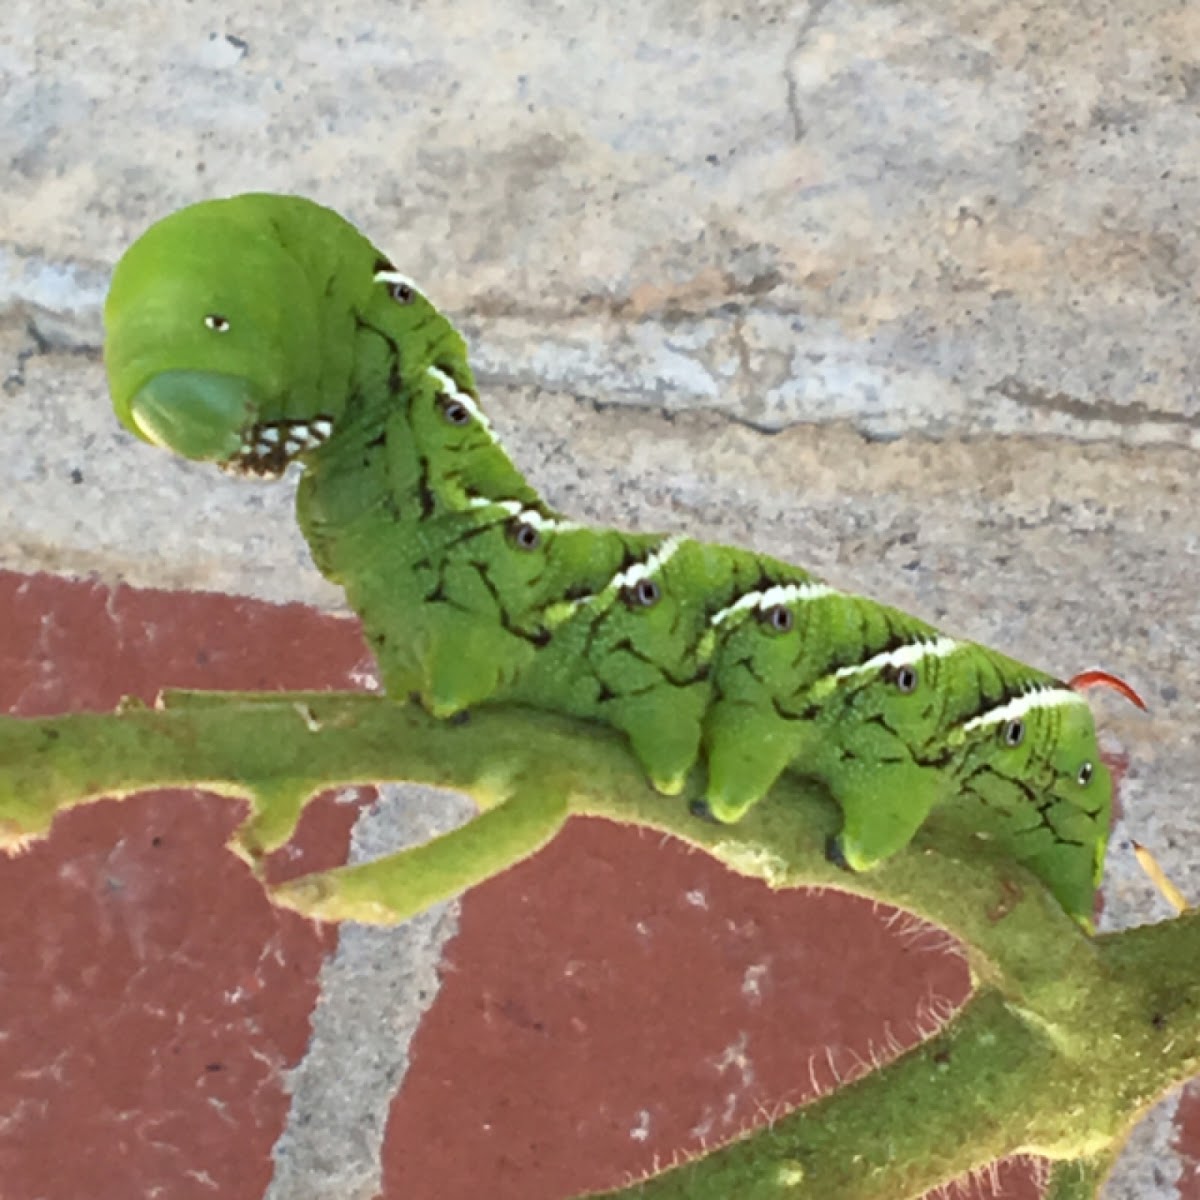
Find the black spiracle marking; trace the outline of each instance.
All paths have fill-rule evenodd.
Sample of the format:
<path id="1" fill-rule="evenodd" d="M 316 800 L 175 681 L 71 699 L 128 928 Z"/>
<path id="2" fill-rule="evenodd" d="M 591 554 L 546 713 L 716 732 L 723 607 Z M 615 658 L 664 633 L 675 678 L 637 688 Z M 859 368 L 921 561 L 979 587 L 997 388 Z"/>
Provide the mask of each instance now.
<path id="1" fill-rule="evenodd" d="M 627 588 L 625 594 L 627 603 L 632 607 L 648 608 L 654 606 L 661 598 L 661 589 L 653 579 L 643 578 Z"/>
<path id="2" fill-rule="evenodd" d="M 462 427 L 470 424 L 472 419 L 470 409 L 463 403 L 445 394 L 439 394 L 438 401 L 443 415 L 447 422 L 455 426 Z"/>
<path id="3" fill-rule="evenodd" d="M 762 612 L 760 620 L 775 632 L 783 634 L 789 632 L 794 628 L 795 616 L 792 610 L 784 605 L 775 605 Z"/>
<path id="4" fill-rule="evenodd" d="M 541 533 L 536 527 L 524 521 L 515 518 L 510 527 L 509 535 L 514 545 L 521 550 L 530 551 L 537 549 L 541 544 Z"/>

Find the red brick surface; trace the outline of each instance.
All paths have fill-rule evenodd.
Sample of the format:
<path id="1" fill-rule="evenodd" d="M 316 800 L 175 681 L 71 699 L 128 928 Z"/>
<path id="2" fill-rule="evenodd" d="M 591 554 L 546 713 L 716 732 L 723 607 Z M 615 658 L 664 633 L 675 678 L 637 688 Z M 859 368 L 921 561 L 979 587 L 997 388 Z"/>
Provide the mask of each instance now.
<path id="1" fill-rule="evenodd" d="M 444 983 L 412 1046 L 412 1066 L 393 1104 L 384 1150 L 385 1200 L 558 1200 L 580 1189 L 608 1186 L 803 1101 L 895 1043 L 909 1043 L 934 1006 L 962 1002 L 966 969 L 932 934 L 906 936 L 869 905 L 838 895 L 777 894 L 646 832 L 577 820 L 542 854 L 471 893 L 444 962 Z M 243 866 L 223 849 L 239 807 L 211 796 L 159 794 L 76 809 L 27 854 L 0 862 L 0 1196 L 18 1198 L 212 1197 L 257 1200 L 271 1175 L 270 1151 L 288 1116 L 283 1074 L 304 1052 L 321 963 L 334 935 L 270 907 Z M 122 693 L 151 697 L 162 686 L 265 688 L 346 687 L 364 663 L 355 623 L 226 597 L 159 593 L 0 573 L 0 687 L 7 709 L 24 714 L 110 708 Z M 355 806 L 324 802 L 305 817 L 296 848 L 280 852 L 288 871 L 340 861 Z M 1013 1165 L 974 1194 L 1029 1200 L 1037 1194 L 1025 1165 Z M 1190 1107 L 1180 1136 L 1200 1147 L 1200 1121 Z"/>
<path id="2" fill-rule="evenodd" d="M 207 794 L 160 793 L 77 809 L 56 822 L 52 837 L 14 859 L 0 859 L 0 1195 L 6 1200 L 122 1200 L 158 1196 L 175 1200 L 259 1197 L 271 1176 L 270 1150 L 288 1113 L 282 1075 L 305 1051 L 318 970 L 335 934 L 270 906 L 244 866 L 223 848 L 239 817 L 240 805 Z M 254 687 L 349 686 L 348 675 L 363 656 L 354 626 L 295 607 L 275 608 L 222 597 L 147 592 L 0 573 L 0 685 L 5 709 L 25 715 L 112 707 L 126 692 L 151 699 L 160 686 Z M 314 868 L 343 860 L 353 807 L 319 804 L 304 823 L 290 868 Z"/>
<path id="3" fill-rule="evenodd" d="M 681 1153 L 695 1152 L 833 1086 L 895 1040 L 910 1043 L 933 1001 L 960 1001 L 967 985 L 964 965 L 938 945 L 935 931 L 911 941 L 890 930 L 870 904 L 837 894 L 772 893 L 761 883 L 731 875 L 714 861 L 643 832 L 596 821 L 576 821 L 543 854 L 477 890 L 464 905 L 460 934 L 448 950 L 446 981 L 415 1042 L 413 1068 L 393 1108 L 385 1156 L 388 1200 L 552 1200 L 623 1181 Z M 1009 1171 L 1011 1198 L 1037 1194 L 1020 1188 Z"/>
<path id="4" fill-rule="evenodd" d="M 1177 1145 L 1182 1161 L 1178 1187 L 1180 1200 L 1200 1200 L 1200 1085 L 1193 1083 L 1183 1092 L 1176 1120 Z"/>

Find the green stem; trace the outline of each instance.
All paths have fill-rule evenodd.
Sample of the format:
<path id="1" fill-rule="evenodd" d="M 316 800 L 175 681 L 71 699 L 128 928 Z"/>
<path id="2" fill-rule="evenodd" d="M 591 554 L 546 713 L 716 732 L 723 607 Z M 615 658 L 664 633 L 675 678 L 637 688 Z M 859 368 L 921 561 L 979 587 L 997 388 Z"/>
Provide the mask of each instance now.
<path id="1" fill-rule="evenodd" d="M 1052 1169 L 1042 1200 L 1097 1200 L 1104 1182 L 1111 1170 L 1116 1154 L 1105 1154 L 1089 1159 L 1057 1163 Z"/>
<path id="2" fill-rule="evenodd" d="M 824 845 L 840 820 L 836 806 L 817 785 L 790 777 L 735 827 L 699 821 L 688 809 L 696 787 L 671 800 L 653 791 L 621 738 L 599 726 L 512 705 L 480 709 L 463 723 L 436 721 L 418 708 L 364 693 L 166 693 L 160 709 L 133 707 L 117 714 L 78 714 L 34 720 L 0 719 L 0 845 L 47 833 L 56 812 L 101 796 L 120 797 L 151 788 L 192 786 L 249 799 L 252 813 L 234 843 L 251 862 L 288 839 L 305 800 L 330 786 L 402 779 L 465 791 L 485 811 L 508 798 L 519 779 L 537 780 L 551 762 L 570 811 L 653 827 L 702 848 L 741 873 L 756 876 L 777 887 L 824 885 L 895 904 L 939 924 L 969 944 L 976 975 L 1036 1008 L 1045 989 L 1058 995 L 1060 979 L 1070 975 L 1084 987 L 1095 969 L 1094 948 L 1033 876 L 951 831 L 922 830 L 912 847 L 868 874 L 851 875 L 828 862 Z"/>
<path id="3" fill-rule="evenodd" d="M 425 843 L 369 862 L 308 875 L 271 889 L 272 901 L 315 919 L 330 921 L 352 920 L 369 924 L 394 925 L 495 875 L 541 848 L 558 832 L 568 815 L 562 789 L 530 787 L 461 827 Z"/>

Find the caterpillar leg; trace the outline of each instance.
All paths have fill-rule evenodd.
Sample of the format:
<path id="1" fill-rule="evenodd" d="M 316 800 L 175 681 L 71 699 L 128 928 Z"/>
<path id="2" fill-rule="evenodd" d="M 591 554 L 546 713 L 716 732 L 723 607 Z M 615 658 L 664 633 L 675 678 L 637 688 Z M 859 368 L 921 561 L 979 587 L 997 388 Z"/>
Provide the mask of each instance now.
<path id="1" fill-rule="evenodd" d="M 606 717 L 629 737 L 631 745 L 654 787 L 664 795 L 677 795 L 682 789 L 689 773 L 699 758 L 703 715 L 709 703 L 709 690 L 703 683 L 686 686 L 665 686 L 640 695 L 623 697 L 613 702 Z"/>
<path id="2" fill-rule="evenodd" d="M 705 797 L 710 813 L 722 823 L 734 823 L 766 794 L 797 755 L 800 738 L 794 721 L 788 721 L 764 712 L 761 706 L 728 701 L 715 704 L 708 714 L 705 730 L 708 768 L 708 778 Z"/>
<path id="3" fill-rule="evenodd" d="M 1016 855 L 1018 861 L 1043 880 L 1063 909 L 1089 933 L 1093 932 L 1093 911 L 1099 875 L 1092 856 L 1081 854 L 1079 844 L 1052 840 L 1046 836 L 1035 846 Z M 1101 855 L 1105 846 L 1102 842 L 1100 848 Z"/>
<path id="4" fill-rule="evenodd" d="M 534 651 L 532 644 L 469 613 L 444 613 L 414 637 L 418 681 L 416 687 L 422 704 L 432 715 L 444 718 L 492 698 L 531 661 Z M 382 655 L 380 662 L 386 693 L 394 694 L 393 677 Z M 395 674 L 398 680 L 411 679 L 411 668 L 406 666 Z"/>
<path id="5" fill-rule="evenodd" d="M 843 811 L 844 821 L 842 830 L 835 841 L 834 855 L 853 871 L 866 871 L 887 859 L 908 844 L 939 798 L 939 786 L 928 770 L 910 762 L 856 770 L 852 776 L 840 778 L 830 787 Z"/>
<path id="6" fill-rule="evenodd" d="M 271 890 L 272 902 L 314 919 L 330 921 L 352 920 L 373 925 L 397 925 L 436 903 L 452 897 L 502 871 L 540 849 L 556 834 L 568 816 L 567 795 L 558 789 L 535 789 L 521 792 L 464 825 L 429 842 L 370 862 L 302 876 Z"/>
<path id="7" fill-rule="evenodd" d="M 435 716 L 450 716 L 490 699 L 533 658 L 533 646 L 504 630 L 481 624 L 477 618 L 464 613 L 461 620 L 444 620 L 437 636 L 427 643 L 421 656 L 424 682 L 421 687 L 421 703 Z"/>

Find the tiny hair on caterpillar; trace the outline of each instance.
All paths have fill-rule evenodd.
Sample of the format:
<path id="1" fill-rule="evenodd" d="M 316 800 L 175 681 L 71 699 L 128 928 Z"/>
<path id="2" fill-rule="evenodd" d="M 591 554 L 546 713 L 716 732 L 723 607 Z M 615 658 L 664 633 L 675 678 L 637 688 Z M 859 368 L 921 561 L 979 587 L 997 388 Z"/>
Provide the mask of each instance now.
<path id="1" fill-rule="evenodd" d="M 676 796 L 693 769 L 704 771 L 704 814 L 722 823 L 740 820 L 787 771 L 821 782 L 840 806 L 844 822 L 830 852 L 854 871 L 867 870 L 904 848 L 935 807 L 952 814 L 1034 872 L 1075 919 L 1088 928 L 1109 832 L 1113 791 L 1083 688 L 1106 684 L 1141 705 L 1131 687 L 1102 671 L 1086 672 L 1070 683 L 872 600 L 843 592 L 799 567 L 747 550 L 671 535 L 588 527 L 556 511 L 531 487 L 503 448 L 482 407 L 463 338 L 414 283 L 339 214 L 297 196 L 249 194 L 191 205 L 150 226 L 117 263 L 105 309 L 105 361 L 116 416 L 137 438 L 234 473 L 272 478 L 301 463 L 296 515 L 319 571 L 343 588 L 364 629 L 389 697 L 416 696 L 433 715 L 447 717 L 486 703 L 516 702 L 604 724 L 624 734 L 656 789 Z"/>

